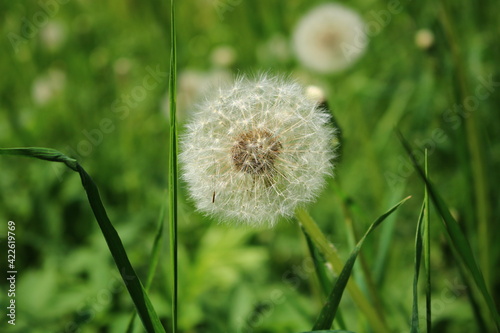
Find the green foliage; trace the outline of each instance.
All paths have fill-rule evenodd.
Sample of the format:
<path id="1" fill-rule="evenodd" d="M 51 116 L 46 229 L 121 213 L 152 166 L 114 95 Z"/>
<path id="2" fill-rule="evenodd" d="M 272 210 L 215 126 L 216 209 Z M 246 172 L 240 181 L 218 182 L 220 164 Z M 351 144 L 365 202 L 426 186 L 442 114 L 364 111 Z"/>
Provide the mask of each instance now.
<path id="1" fill-rule="evenodd" d="M 346 4 L 360 13 L 371 28 L 368 48 L 361 59 L 345 71 L 329 75 L 314 73 L 295 60 L 289 41 L 296 23 L 307 10 L 324 1 L 291 1 L 183 0 L 176 3 L 178 81 L 177 94 L 169 93 L 169 66 L 171 45 L 169 1 L 145 1 L 109 2 L 28 0 L 23 2 L 5 1 L 0 4 L 1 59 L 0 68 L 0 147 L 50 146 L 66 155 L 69 168 L 61 163 L 41 163 L 15 157 L 0 157 L 0 244 L 5 244 L 6 221 L 16 221 L 16 258 L 19 269 L 16 298 L 18 315 L 16 327 L 0 321 L 1 332 L 125 332 L 134 308 L 77 177 L 70 171 L 76 159 L 98 184 L 102 201 L 138 277 L 145 282 L 151 265 L 158 213 L 168 199 L 164 192 L 169 185 L 169 158 L 176 129 L 167 105 L 175 98 L 180 138 L 191 108 L 207 88 L 240 73 L 267 71 L 290 75 L 306 85 L 313 84 L 324 87 L 330 108 L 342 130 L 342 156 L 337 161 L 335 173 L 319 199 L 308 210 L 330 243 L 336 246 L 339 258 L 346 260 L 375 213 L 410 194 L 412 198 L 366 240 L 350 278 L 392 333 L 411 330 L 416 227 L 424 196 L 421 179 L 407 154 L 402 151 L 392 129 L 397 126 L 409 141 L 418 164 L 423 165 L 425 147 L 434 193 L 426 206 L 432 225 L 425 228 L 425 213 L 421 226 L 423 271 L 432 272 L 432 284 L 427 297 L 431 301 L 426 311 L 423 286 L 428 284 L 421 275 L 416 292 L 420 330 L 424 331 L 424 313 L 433 310 L 427 331 L 442 332 L 495 331 L 498 301 L 490 298 L 499 290 L 500 272 L 496 268 L 500 254 L 500 245 L 494 241 L 499 211 L 500 126 L 498 68 L 498 1 L 389 2 L 356 0 Z M 308 247 L 297 224 L 284 221 L 272 230 L 230 229 L 195 212 L 180 180 L 178 191 L 178 329 L 184 332 L 308 332 L 326 301 L 321 285 L 339 278 L 327 263 L 323 266 L 322 283 L 318 282 L 313 262 L 308 260 Z M 159 246 L 158 269 L 147 293 L 166 331 L 172 327 L 173 263 L 166 236 Z M 339 305 L 347 331 L 363 333 L 374 329 L 348 292 Z M 424 50 L 415 46 L 415 35 L 422 27 L 433 31 L 434 45 Z M 0 306 L 5 309 L 8 286 L 5 280 L 0 281 Z M 47 23 L 35 23 L 50 2 Z M 220 54 L 235 58 L 233 62 L 220 62 Z M 389 4 L 399 4 L 397 12 L 389 12 Z"/>

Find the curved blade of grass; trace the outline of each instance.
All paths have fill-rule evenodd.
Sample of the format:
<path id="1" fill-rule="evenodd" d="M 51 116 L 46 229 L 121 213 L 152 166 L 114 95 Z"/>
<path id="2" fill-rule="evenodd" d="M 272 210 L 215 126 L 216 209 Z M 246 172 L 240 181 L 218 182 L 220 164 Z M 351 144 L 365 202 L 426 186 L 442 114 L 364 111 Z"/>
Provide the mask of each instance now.
<path id="1" fill-rule="evenodd" d="M 354 200 L 342 191 L 340 181 L 337 181 L 333 183 L 334 185 L 334 189 L 341 199 L 341 204 L 344 215 L 344 220 L 346 227 L 348 243 L 349 247 L 354 247 L 361 236 L 358 230 L 357 231 L 354 214 L 355 212 L 360 213 L 361 209 Z M 372 277 L 375 275 L 370 272 L 365 256 L 362 253 L 359 258 L 360 265 L 358 265 L 361 274 L 356 275 L 356 266 L 354 269 L 354 276 L 356 277 L 356 281 L 360 286 L 368 291 L 368 295 L 372 301 L 375 310 L 380 317 L 383 317 L 384 310 L 380 295 L 379 294 L 379 288 L 376 287 L 375 279 Z M 395 215 L 391 215 L 390 219 L 394 220 Z M 387 221 L 384 226 L 391 222 Z"/>
<path id="2" fill-rule="evenodd" d="M 178 140 L 176 116 L 176 89 L 177 71 L 175 17 L 175 1 L 171 0 L 170 23 L 171 43 L 169 86 L 170 118 L 169 147 L 168 178 L 169 212 L 170 248 L 171 259 L 172 289 L 172 328 L 174 333 L 177 332 L 178 303 L 178 276 L 177 231 L 178 217 L 177 194 L 177 181 L 178 177 L 177 162 L 177 148 Z"/>
<path id="3" fill-rule="evenodd" d="M 374 282 L 380 294 L 381 287 L 388 277 L 386 273 L 388 272 L 387 267 L 390 256 L 392 246 L 395 244 L 393 240 L 395 237 L 397 216 L 397 212 L 390 216 L 381 228 L 373 266 L 373 271 L 372 273 Z M 392 202 L 403 196 L 404 190 L 404 186 L 400 186 L 392 190 L 388 200 Z"/>
<path id="4" fill-rule="evenodd" d="M 307 211 L 299 207 L 294 214 L 312 240 L 314 244 L 324 257 L 332 266 L 335 272 L 339 274 L 344 266 L 344 265 L 335 248 L 327 239 L 316 223 L 308 213 Z M 360 310 L 364 314 L 372 329 L 378 333 L 383 333 L 390 332 L 384 320 L 379 316 L 377 312 L 367 299 L 358 286 L 355 281 L 348 281 L 347 288 L 354 302 Z"/>
<path id="5" fill-rule="evenodd" d="M 458 257 L 459 261 L 462 261 L 471 274 L 486 303 L 496 325 L 497 331 L 500 331 L 500 317 L 497 311 L 491 295 L 487 289 L 485 281 L 481 271 L 475 259 L 470 245 L 455 219 L 453 217 L 443 200 L 436 190 L 434 186 L 426 176 L 423 170 L 416 160 L 412 153 L 412 150 L 409 144 L 400 132 L 397 132 L 399 139 L 410 158 L 414 167 L 418 174 L 424 182 L 427 188 L 430 197 L 442 219 L 443 224 L 446 231 L 447 238 L 454 249 L 453 253 Z"/>
<path id="6" fill-rule="evenodd" d="M 10 148 L 6 149 L 0 149 L 0 155 L 16 155 L 36 158 L 49 161 L 63 163 L 73 170 L 79 173 L 83 186 L 85 190 L 91 207 L 111 253 L 128 291 L 135 305 L 139 315 L 147 332 L 165 332 L 163 327 L 140 280 L 132 267 L 117 231 L 113 226 L 110 221 L 100 198 L 98 189 L 92 179 L 83 168 L 79 165 L 77 161 L 55 150 L 47 148 Z"/>
<path id="7" fill-rule="evenodd" d="M 310 252 L 314 263 L 316 274 L 320 283 L 322 290 L 326 297 L 328 296 L 328 293 L 331 288 L 332 284 L 329 279 L 327 270 L 324 264 L 324 259 L 314 245 L 311 239 L 302 227 L 302 229 Z M 341 313 L 340 308 L 336 317 L 335 318 L 341 330 L 345 330 L 346 328 L 345 322 Z"/>
<path id="8" fill-rule="evenodd" d="M 151 258 L 146 282 L 145 288 L 148 292 L 152 282 L 155 274 L 159 259 L 160 247 L 161 242 L 163 238 L 163 230 L 165 211 L 165 205 L 162 205 L 158 221 L 157 230 L 153 244 L 150 257 Z M 134 312 L 131 317 L 128 326 L 126 333 L 132 333 L 134 330 L 134 325 L 136 317 L 137 312 Z"/>
<path id="9" fill-rule="evenodd" d="M 348 283 L 355 262 L 362 246 L 365 240 L 369 234 L 389 216 L 400 206 L 410 198 L 409 196 L 398 203 L 374 221 L 352 251 L 341 272 L 330 294 L 326 303 L 313 327 L 313 330 L 329 329 L 331 327 L 344 291 Z"/>

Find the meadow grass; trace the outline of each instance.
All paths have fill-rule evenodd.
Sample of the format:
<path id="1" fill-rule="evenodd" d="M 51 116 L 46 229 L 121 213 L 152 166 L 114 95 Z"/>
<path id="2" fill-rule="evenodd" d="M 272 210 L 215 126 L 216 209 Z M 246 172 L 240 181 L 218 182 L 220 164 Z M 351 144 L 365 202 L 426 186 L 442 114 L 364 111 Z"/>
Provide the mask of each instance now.
<path id="1" fill-rule="evenodd" d="M 175 14 L 168 2 L 126 3 L 96 3 L 68 2 L 55 7 L 46 24 L 36 24 L 36 14 L 44 10 L 38 2 L 0 5 L 3 45 L 0 66 L 0 147 L 52 147 L 63 154 L 50 150 L 0 150 L 1 155 L 24 154 L 58 163 L 47 163 L 8 156 L 0 157 L 0 221 L 16 220 L 19 273 L 16 298 L 18 318 L 16 327 L 0 321 L 0 331 L 15 332 L 134 331 L 131 317 L 137 310 L 147 331 L 214 332 L 309 332 L 312 328 L 342 332 L 498 332 L 499 246 L 494 240 L 500 214 L 497 171 L 500 162 L 498 73 L 497 22 L 498 3 L 489 0 L 477 5 L 466 1 L 404 2 L 392 13 L 387 3 L 359 0 L 347 4 L 360 13 L 373 29 L 365 55 L 349 69 L 332 75 L 318 74 L 299 65 L 288 44 L 294 26 L 306 10 L 323 1 L 177 1 Z M 257 230 L 220 225 L 196 212 L 181 181 L 177 189 L 177 138 L 195 100 L 202 98 L 201 89 L 239 73 L 252 74 L 261 71 L 291 75 L 302 83 L 322 86 L 342 136 L 342 156 L 337 159 L 335 174 L 316 203 L 296 214 L 305 232 L 294 222 L 281 222 L 273 229 Z M 413 196 L 368 237 L 363 237 L 374 217 L 408 195 Z M 434 32 L 434 45 L 420 50 L 414 43 L 415 33 L 424 27 Z M 169 240 L 164 236 L 158 214 L 168 199 Z M 232 50 L 234 59 L 225 65 L 216 56 Z M 124 283 L 130 273 L 147 283 Z M 402 148 L 393 128 L 398 128 L 406 139 Z M 0 283 L 0 294 L 7 295 L 6 281 Z M 10 32 L 20 36 L 19 43 L 12 42 Z"/>

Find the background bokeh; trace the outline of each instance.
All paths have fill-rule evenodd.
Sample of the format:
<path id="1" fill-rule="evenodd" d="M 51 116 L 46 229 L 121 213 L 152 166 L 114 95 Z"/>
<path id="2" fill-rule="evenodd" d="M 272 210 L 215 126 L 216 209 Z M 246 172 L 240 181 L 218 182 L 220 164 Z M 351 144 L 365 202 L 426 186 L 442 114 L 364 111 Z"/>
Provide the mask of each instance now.
<path id="1" fill-rule="evenodd" d="M 178 63 L 178 116 L 181 124 L 189 118 L 190 109 L 206 90 L 239 74 L 271 73 L 287 75 L 306 85 L 314 84 L 324 89 L 333 114 L 342 131 L 342 153 L 336 164 L 336 174 L 310 212 L 345 259 L 353 246 L 346 226 L 351 222 L 360 235 L 373 220 L 402 198 L 412 194 L 412 198 L 366 242 L 362 258 L 371 272 L 388 325 L 396 332 L 408 331 L 411 311 L 415 229 L 423 195 L 423 185 L 414 172 L 393 130 L 398 127 L 422 157 L 424 147 L 429 149 L 429 173 L 469 239 L 494 295 L 500 293 L 498 262 L 500 247 L 495 238 L 499 224 L 500 104 L 498 67 L 499 5 L 498 1 L 395 1 L 356 0 L 343 3 L 361 14 L 369 28 L 369 43 L 364 55 L 352 67 L 335 74 L 320 74 L 303 67 L 295 58 L 290 42 L 294 26 L 306 11 L 322 1 L 183 0 L 177 3 Z M 169 4 L 165 1 L 94 2 L 81 0 L 2 1 L 0 2 L 0 147 L 40 146 L 54 148 L 77 159 L 95 179 L 109 214 L 139 275 L 145 277 L 160 209 L 166 203 L 168 139 Z M 60 164 L 4 156 L 0 158 L 0 243 L 3 250 L 0 265 L 5 272 L 7 220 L 16 221 L 17 326 L 7 325 L 3 309 L 0 324 L 1 332 L 123 332 L 134 309 L 92 214 L 78 176 Z M 180 327 L 183 332 L 298 332 L 310 329 L 324 299 L 311 267 L 308 250 L 299 226 L 293 221 L 284 221 L 272 230 L 255 230 L 216 224 L 195 212 L 181 184 L 179 237 L 180 245 Z M 432 215 L 433 324 L 436 332 L 469 332 L 477 330 L 468 298 L 477 291 L 465 287 L 437 215 Z M 150 295 L 166 328 L 170 322 L 170 298 L 168 270 L 168 247 L 166 243 Z M 341 308 L 350 331 L 367 332 L 366 324 L 346 293 Z M 424 28 L 433 33 L 433 44 L 425 48 L 415 42 L 417 32 Z M 6 309 L 7 284 L 0 279 L 1 308 Z"/>

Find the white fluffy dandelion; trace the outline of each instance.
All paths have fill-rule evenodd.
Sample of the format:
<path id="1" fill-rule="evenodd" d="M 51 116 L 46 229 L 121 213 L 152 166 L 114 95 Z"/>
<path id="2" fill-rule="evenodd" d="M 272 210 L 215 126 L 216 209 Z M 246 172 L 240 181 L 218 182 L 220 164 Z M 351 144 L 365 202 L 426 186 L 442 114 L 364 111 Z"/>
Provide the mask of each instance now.
<path id="1" fill-rule="evenodd" d="M 429 49 L 434 43 L 434 35 L 432 31 L 428 29 L 421 29 L 416 32 L 415 37 L 415 43 L 417 47 L 423 50 Z"/>
<path id="2" fill-rule="evenodd" d="M 339 4 L 331 3 L 326 3 L 316 7 L 306 14 L 299 22 L 293 34 L 293 46 L 296 54 L 300 62 L 305 66 L 321 73 L 329 73 L 341 70 L 349 66 L 363 54 L 367 44 L 367 40 L 365 32 L 365 24 L 359 15 L 352 10 Z"/>
<path id="3" fill-rule="evenodd" d="M 264 75 L 256 79 L 239 78 L 231 87 L 223 88 L 198 106 L 182 140 L 180 159 L 183 169 L 183 178 L 187 182 L 191 196 L 199 210 L 221 221 L 236 221 L 250 225 L 274 224 L 279 218 L 293 215 L 295 208 L 312 201 L 325 183 L 325 176 L 331 174 L 333 154 L 330 144 L 334 136 L 334 130 L 328 124 L 330 116 L 319 108 L 317 102 L 306 97 L 304 90 L 300 85 L 282 78 L 272 78 Z"/>

